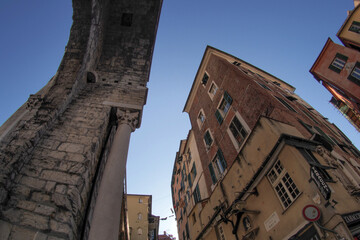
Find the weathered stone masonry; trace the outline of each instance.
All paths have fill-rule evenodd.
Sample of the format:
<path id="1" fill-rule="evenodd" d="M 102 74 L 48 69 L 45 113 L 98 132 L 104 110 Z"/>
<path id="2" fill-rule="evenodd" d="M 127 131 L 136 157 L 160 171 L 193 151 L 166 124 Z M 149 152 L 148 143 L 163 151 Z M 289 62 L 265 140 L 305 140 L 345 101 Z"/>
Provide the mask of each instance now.
<path id="1" fill-rule="evenodd" d="M 33 95 L 29 99 L 0 129 L 0 239 L 79 239 L 87 237 L 88 230 L 85 231 L 85 220 L 93 210 L 94 203 L 89 205 L 95 177 L 100 161 L 107 155 L 105 145 L 111 145 L 111 137 L 117 124 L 116 109 L 139 111 L 137 128 L 141 124 L 141 110 L 146 101 L 147 91 L 146 85 L 148 80 L 157 27 L 162 0 L 73 0 L 73 23 L 63 59 L 56 74 L 43 89 Z"/>

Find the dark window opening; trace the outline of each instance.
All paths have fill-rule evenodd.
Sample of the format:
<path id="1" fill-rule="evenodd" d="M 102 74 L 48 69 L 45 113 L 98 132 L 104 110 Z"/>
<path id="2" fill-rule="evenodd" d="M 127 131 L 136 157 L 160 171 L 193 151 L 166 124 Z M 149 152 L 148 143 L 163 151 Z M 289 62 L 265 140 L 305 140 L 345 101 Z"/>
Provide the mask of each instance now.
<path id="1" fill-rule="evenodd" d="M 354 21 L 353 21 L 349 29 L 349 31 L 350 31 L 360 34 L 360 22 Z"/>
<path id="2" fill-rule="evenodd" d="M 280 98 L 275 96 L 275 98 L 279 100 L 285 107 L 294 112 L 296 112 L 296 110 L 288 103 L 284 100 Z"/>
<path id="3" fill-rule="evenodd" d="M 87 75 L 87 83 L 95 83 L 96 82 L 96 78 L 94 74 L 92 72 L 88 72 Z"/>
<path id="4" fill-rule="evenodd" d="M 264 84 L 256 81 L 256 83 L 257 83 L 262 87 L 267 90 L 272 90 Z"/>
<path id="5" fill-rule="evenodd" d="M 207 83 L 209 79 L 209 75 L 208 77 L 207 73 L 204 73 L 204 75 L 202 79 L 202 84 L 205 86 Z"/>
<path id="6" fill-rule="evenodd" d="M 356 63 L 353 69 L 348 77 L 349 80 L 360 86 L 360 62 L 356 62 Z"/>
<path id="7" fill-rule="evenodd" d="M 132 25 L 133 15 L 132 13 L 123 13 L 122 16 L 121 25 L 124 26 L 130 27 Z"/>
<path id="8" fill-rule="evenodd" d="M 344 67 L 348 59 L 349 58 L 339 53 L 337 53 L 334 59 L 328 68 L 338 73 L 342 72 L 341 71 Z"/>

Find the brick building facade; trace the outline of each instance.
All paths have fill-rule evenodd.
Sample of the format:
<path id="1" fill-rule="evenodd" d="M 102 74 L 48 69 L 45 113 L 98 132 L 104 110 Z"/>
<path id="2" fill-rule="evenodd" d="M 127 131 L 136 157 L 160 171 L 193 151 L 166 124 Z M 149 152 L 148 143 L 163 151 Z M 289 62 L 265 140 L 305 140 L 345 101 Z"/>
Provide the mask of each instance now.
<path id="1" fill-rule="evenodd" d="M 326 236 L 326 239 L 335 239 L 339 236 L 358 236 L 360 225 L 356 221 L 351 227 L 346 221 L 346 214 L 357 216 L 360 188 L 360 153 L 339 129 L 294 93 L 294 87 L 266 72 L 242 60 L 211 47 L 207 47 L 184 108 L 189 115 L 192 128 L 187 140 L 182 141 L 174 166 L 172 184 L 173 201 L 178 223 L 179 239 L 307 239 Z M 314 205 L 322 215 L 322 219 L 315 224 L 305 220 L 300 212 L 308 205 Z M 204 184 L 199 184 L 197 189 L 191 184 L 192 162 L 200 164 L 201 168 L 197 167 L 196 176 L 204 179 Z M 198 161 L 190 157 L 185 142 L 193 142 L 191 152 L 196 149 Z"/>

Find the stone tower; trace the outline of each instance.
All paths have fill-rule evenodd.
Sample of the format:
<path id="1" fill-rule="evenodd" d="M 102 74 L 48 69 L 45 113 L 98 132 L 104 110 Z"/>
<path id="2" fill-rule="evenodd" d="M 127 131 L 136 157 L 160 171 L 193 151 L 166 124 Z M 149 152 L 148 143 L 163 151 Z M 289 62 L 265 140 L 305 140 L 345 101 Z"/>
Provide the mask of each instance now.
<path id="1" fill-rule="evenodd" d="M 38 92 L 30 97 L 0 128 L 0 239 L 117 239 L 119 228 L 124 176 L 129 141 L 131 132 L 140 127 L 143 106 L 146 101 L 148 80 L 162 0 L 73 0 L 73 23 L 63 59 L 55 76 Z"/>

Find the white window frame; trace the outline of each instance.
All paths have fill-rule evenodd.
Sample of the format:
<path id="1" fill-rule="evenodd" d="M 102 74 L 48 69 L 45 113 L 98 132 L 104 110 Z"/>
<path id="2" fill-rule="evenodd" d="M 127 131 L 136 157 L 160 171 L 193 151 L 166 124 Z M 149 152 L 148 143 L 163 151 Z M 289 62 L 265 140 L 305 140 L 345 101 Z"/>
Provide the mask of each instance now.
<path id="1" fill-rule="evenodd" d="M 209 82 L 210 78 L 210 74 L 206 71 L 204 71 L 204 74 L 203 72 L 200 82 L 201 80 L 201 84 L 205 89 L 206 86 Z M 203 84 L 203 79 L 205 75 L 205 73 L 208 77 L 206 84 Z"/>
<path id="2" fill-rule="evenodd" d="M 243 145 L 247 138 L 250 134 L 251 129 L 249 127 L 246 123 L 245 121 L 238 112 L 236 112 L 227 129 L 227 132 L 233 144 L 236 149 L 236 150 L 240 150 L 241 146 Z M 243 143 L 239 143 L 235 137 L 234 136 L 231 130 L 230 131 L 230 126 L 233 121 L 236 116 L 237 118 L 247 133 L 247 135 L 242 142 Z"/>
<path id="3" fill-rule="evenodd" d="M 208 93 L 208 94 L 211 99 L 212 101 L 214 97 L 219 89 L 215 82 L 213 80 L 209 88 Z M 216 89 L 214 93 L 211 91 L 213 87 L 213 85 L 215 89 Z"/>
<path id="4" fill-rule="evenodd" d="M 206 117 L 204 113 L 203 109 L 200 109 L 200 110 L 197 116 L 197 122 L 199 129 L 201 129 L 206 119 Z M 200 118 L 199 117 L 201 113 L 203 117 L 203 121 L 202 122 Z"/>
<path id="5" fill-rule="evenodd" d="M 284 167 L 280 160 L 277 160 L 273 167 L 271 168 L 267 174 L 267 177 L 274 190 L 275 194 L 279 200 L 284 210 L 290 207 L 298 198 L 301 194 L 300 190 L 297 187 L 295 183 L 289 174 Z M 293 190 L 292 192 L 290 188 L 286 187 L 286 183 L 284 182 L 287 180 L 291 180 L 291 181 L 290 185 Z M 282 185 L 283 195 L 280 195 L 279 190 L 278 192 L 277 187 L 281 185 L 280 184 Z M 290 200 L 290 202 L 287 202 L 283 201 L 282 196 L 285 195 L 286 193 L 287 198 L 284 200 Z M 276 176 L 276 178 L 275 179 L 271 176 Z M 288 179 L 284 180 L 285 177 L 288 177 Z M 296 196 L 292 196 L 294 192 Z M 275 175 L 271 173 L 273 173 L 274 171 Z"/>

